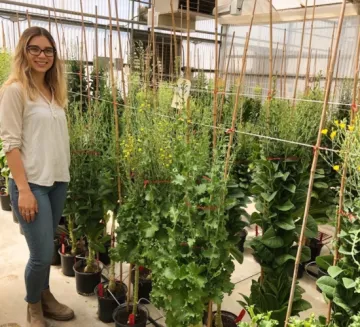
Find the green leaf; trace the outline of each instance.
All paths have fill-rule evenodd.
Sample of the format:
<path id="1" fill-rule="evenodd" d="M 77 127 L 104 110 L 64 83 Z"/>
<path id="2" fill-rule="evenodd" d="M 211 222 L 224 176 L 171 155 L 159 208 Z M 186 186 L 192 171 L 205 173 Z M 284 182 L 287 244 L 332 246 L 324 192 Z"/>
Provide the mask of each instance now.
<path id="1" fill-rule="evenodd" d="M 287 216 L 286 219 L 282 220 L 277 220 L 275 224 L 279 227 L 284 230 L 291 230 L 295 229 L 295 224 L 293 220 L 290 216 Z"/>
<path id="2" fill-rule="evenodd" d="M 311 304 L 307 301 L 303 299 L 301 299 L 293 303 L 293 305 L 292 310 L 295 311 L 300 312 L 308 310 L 312 308 Z"/>
<path id="3" fill-rule="evenodd" d="M 153 223 L 146 229 L 145 236 L 146 238 L 150 238 L 154 237 L 155 234 L 159 229 L 158 225 L 157 225 Z"/>
<path id="4" fill-rule="evenodd" d="M 333 266 L 329 267 L 327 271 L 330 276 L 330 277 L 335 278 L 340 275 L 343 271 L 340 267 L 336 266 Z"/>
<path id="5" fill-rule="evenodd" d="M 305 236 L 308 238 L 316 238 L 318 234 L 318 227 L 316 222 L 313 217 L 309 215 L 308 217 L 307 224 L 305 232 Z"/>
<path id="6" fill-rule="evenodd" d="M 196 193 L 199 195 L 201 195 L 205 193 L 207 188 L 206 184 L 199 184 L 201 185 L 197 185 L 196 188 Z"/>
<path id="7" fill-rule="evenodd" d="M 277 209 L 281 211 L 286 212 L 294 208 L 295 207 L 293 203 L 289 200 L 287 202 L 282 205 L 276 206 Z"/>
<path id="8" fill-rule="evenodd" d="M 332 266 L 334 260 L 334 256 L 332 255 L 325 255 L 323 256 L 318 256 L 316 259 L 316 263 L 318 267 L 325 271 L 331 266 Z"/>
<path id="9" fill-rule="evenodd" d="M 348 289 L 354 288 L 356 287 L 356 283 L 353 279 L 347 278 L 343 278 L 342 280 L 345 288 Z"/>
<path id="10" fill-rule="evenodd" d="M 250 222 L 251 224 L 262 225 L 262 220 L 261 215 L 257 212 L 253 212 L 250 218 Z"/>
<path id="11" fill-rule="evenodd" d="M 333 299 L 335 293 L 335 289 L 338 284 L 338 282 L 334 279 L 328 276 L 323 276 L 318 279 L 316 283 L 318 287 L 322 290 L 329 299 Z"/>
<path id="12" fill-rule="evenodd" d="M 324 182 L 315 182 L 314 184 L 314 188 L 319 188 L 326 189 L 328 188 L 328 184 Z"/>
<path id="13" fill-rule="evenodd" d="M 236 259 L 238 263 L 242 264 L 244 260 L 244 256 L 243 253 L 236 248 L 235 247 L 231 247 L 230 251 L 231 255 L 235 258 L 235 261 Z"/>
<path id="14" fill-rule="evenodd" d="M 275 263 L 279 266 L 284 265 L 287 261 L 292 260 L 296 261 L 294 260 L 296 259 L 295 257 L 288 254 L 284 254 L 280 256 L 275 259 Z"/>
<path id="15" fill-rule="evenodd" d="M 280 236 L 276 236 L 275 229 L 272 227 L 266 231 L 260 240 L 263 244 L 270 248 L 274 249 L 282 247 L 284 245 L 284 241 L 283 240 Z"/>
<path id="16" fill-rule="evenodd" d="M 173 184 L 178 185 L 183 185 L 184 181 L 185 181 L 185 177 L 182 177 L 184 176 L 178 174 L 177 176 L 176 174 L 174 181 L 173 179 Z"/>
<path id="17" fill-rule="evenodd" d="M 290 185 L 283 185 L 283 188 L 293 194 L 295 193 L 296 189 L 296 185 L 292 184 L 288 184 Z"/>
<path id="18" fill-rule="evenodd" d="M 277 191 L 274 192 L 270 195 L 266 193 L 261 193 L 261 195 L 264 199 L 265 201 L 270 202 L 274 199 L 277 193 Z"/>

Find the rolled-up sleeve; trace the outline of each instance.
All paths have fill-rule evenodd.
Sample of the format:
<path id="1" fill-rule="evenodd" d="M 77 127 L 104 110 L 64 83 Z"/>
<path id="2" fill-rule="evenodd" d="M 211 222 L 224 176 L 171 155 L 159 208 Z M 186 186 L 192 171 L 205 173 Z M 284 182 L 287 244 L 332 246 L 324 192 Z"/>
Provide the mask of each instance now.
<path id="1" fill-rule="evenodd" d="M 20 86 L 15 83 L 9 85 L 4 87 L 1 91 L 0 96 L 0 138 L 3 144 L 3 149 L 6 153 L 16 148 L 21 148 L 22 142 L 22 136 L 23 114 L 24 104 L 22 92 Z"/>

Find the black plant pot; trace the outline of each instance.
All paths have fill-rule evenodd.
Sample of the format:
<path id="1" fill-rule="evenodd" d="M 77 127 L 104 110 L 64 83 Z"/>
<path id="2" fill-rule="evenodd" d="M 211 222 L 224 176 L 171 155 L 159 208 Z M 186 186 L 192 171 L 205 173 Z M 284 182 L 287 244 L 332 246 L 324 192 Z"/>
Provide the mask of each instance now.
<path id="1" fill-rule="evenodd" d="M 125 303 L 126 299 L 127 290 L 127 286 L 125 284 L 120 282 L 116 282 L 117 288 L 113 294 L 116 298 L 117 302 L 115 300 L 112 296 L 107 290 L 108 282 L 104 282 L 106 283 L 102 283 L 104 290 L 103 298 L 99 296 L 99 285 L 96 286 L 94 292 L 97 297 L 98 301 L 98 317 L 101 321 L 105 323 L 109 323 L 113 322 L 113 314 L 118 305 L 117 301 L 121 304 Z"/>
<path id="2" fill-rule="evenodd" d="M 301 279 L 303 277 L 305 269 L 304 264 L 300 263 L 302 264 L 299 264 L 297 279 Z M 294 271 L 294 264 L 288 271 L 289 276 L 292 277 L 293 277 Z"/>
<path id="3" fill-rule="evenodd" d="M 85 270 L 86 264 L 85 260 L 79 260 L 74 264 L 73 269 L 75 273 L 76 287 L 78 294 L 85 296 L 95 295 L 94 294 L 94 290 L 97 285 L 101 282 L 101 268 L 97 269 L 97 271 L 93 273 L 88 273 L 83 271 Z"/>
<path id="4" fill-rule="evenodd" d="M 110 261 L 109 253 L 109 249 L 111 245 L 111 243 L 109 242 L 105 244 L 105 246 L 106 252 L 104 253 L 99 253 L 99 260 L 105 265 L 109 265 L 111 260 Z"/>
<path id="5" fill-rule="evenodd" d="M 223 327 L 237 327 L 237 323 L 235 322 L 237 318 L 238 317 L 234 314 L 230 312 L 226 311 L 221 311 L 221 315 L 222 319 Z M 213 310 L 212 326 L 215 327 L 216 325 L 216 318 L 217 312 Z M 207 313 L 204 313 L 204 317 L 203 322 L 205 324 L 207 324 Z"/>
<path id="6" fill-rule="evenodd" d="M 328 276 L 328 273 L 322 269 L 320 268 L 318 268 L 318 280 L 320 277 L 327 276 Z M 316 285 L 316 290 L 321 293 L 322 293 L 322 290 L 317 286 Z"/>
<path id="7" fill-rule="evenodd" d="M 138 298 L 141 299 L 146 299 L 148 301 L 145 301 L 141 300 L 140 303 L 147 304 L 150 300 L 150 296 L 152 289 L 152 281 L 153 280 L 145 278 L 151 273 L 149 269 L 144 268 L 140 273 L 139 284 L 139 290 L 138 294 L 139 294 Z M 132 284 L 134 284 L 135 276 L 135 271 L 132 271 Z"/>
<path id="8" fill-rule="evenodd" d="M 12 210 L 11 207 L 10 195 L 8 194 L 0 194 L 0 197 L 1 207 L 3 211 L 10 211 Z"/>
<path id="9" fill-rule="evenodd" d="M 76 257 L 68 253 L 62 254 L 61 252 L 61 248 L 59 248 L 58 251 L 61 261 L 61 264 L 62 272 L 65 276 L 74 277 L 75 275 L 75 273 L 73 269 L 74 264 L 76 260 Z"/>
<path id="10" fill-rule="evenodd" d="M 244 246 L 248 232 L 244 229 L 239 232 L 240 240 L 237 246 L 238 246 L 239 251 L 243 253 L 244 251 Z"/>
<path id="11" fill-rule="evenodd" d="M 324 246 L 320 240 L 313 238 L 309 240 L 311 241 L 310 242 L 309 246 L 311 251 L 311 262 L 315 261 L 316 259 L 320 254 L 323 247 Z"/>
<path id="12" fill-rule="evenodd" d="M 127 311 L 127 309 L 126 304 L 124 304 L 115 309 L 115 310 L 113 314 L 113 319 L 115 322 L 115 326 L 118 327 L 125 327 L 130 326 L 128 323 L 128 318 L 132 311 L 133 306 L 131 304 L 129 307 L 129 311 Z M 149 315 L 148 311 L 146 307 L 142 305 L 138 305 L 138 310 L 134 325 L 131 326 L 136 327 L 145 327 L 147 324 L 148 317 Z"/>
<path id="13" fill-rule="evenodd" d="M 60 256 L 59 251 L 61 245 L 59 239 L 55 238 L 54 240 L 54 244 L 53 257 L 51 265 L 56 266 L 60 265 L 61 264 L 61 260 Z"/>

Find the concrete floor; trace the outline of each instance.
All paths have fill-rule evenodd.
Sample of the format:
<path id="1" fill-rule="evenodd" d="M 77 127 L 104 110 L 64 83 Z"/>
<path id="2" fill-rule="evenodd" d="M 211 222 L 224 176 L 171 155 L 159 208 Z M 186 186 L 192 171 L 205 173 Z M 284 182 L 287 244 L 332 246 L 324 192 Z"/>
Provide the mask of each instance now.
<path id="1" fill-rule="evenodd" d="M 12 222 L 12 212 L 4 212 L 0 210 L 0 220 L 1 224 L 0 241 L 0 327 L 5 324 L 17 324 L 22 327 L 26 327 L 26 304 L 24 300 L 25 290 L 23 278 L 25 265 L 28 257 L 28 250 L 24 237 L 20 234 L 18 225 Z M 95 296 L 89 297 L 84 297 L 77 294 L 75 284 L 75 279 L 70 277 L 65 277 L 61 272 L 60 267 L 52 267 L 51 276 L 51 288 L 57 299 L 73 308 L 76 314 L 76 319 L 69 322 L 57 322 L 49 321 L 48 326 L 54 327 L 59 326 L 67 327 L 76 326 L 81 326 L 102 327 L 107 325 L 97 320 L 97 301 Z M 243 265 L 236 264 L 236 269 L 232 277 L 232 281 L 236 284 L 233 292 L 230 297 L 226 295 L 223 304 L 223 309 L 237 314 L 243 309 L 236 301 L 242 299 L 240 293 L 249 294 L 252 279 L 258 279 L 260 269 L 250 253 L 246 253 Z M 307 312 L 303 312 L 301 316 L 304 317 L 308 316 L 312 313 L 321 314 L 326 314 L 326 306 L 321 294 L 315 290 L 315 280 L 311 277 L 306 275 L 300 280 L 300 284 L 306 291 L 303 297 L 312 303 L 313 308 Z M 151 317 L 163 325 L 165 324 L 160 312 L 152 306 L 148 305 Z M 250 229 L 249 236 L 254 235 L 254 230 Z M 108 324 L 108 326 L 114 326 L 114 324 Z M 247 315 L 244 319 L 248 320 Z"/>

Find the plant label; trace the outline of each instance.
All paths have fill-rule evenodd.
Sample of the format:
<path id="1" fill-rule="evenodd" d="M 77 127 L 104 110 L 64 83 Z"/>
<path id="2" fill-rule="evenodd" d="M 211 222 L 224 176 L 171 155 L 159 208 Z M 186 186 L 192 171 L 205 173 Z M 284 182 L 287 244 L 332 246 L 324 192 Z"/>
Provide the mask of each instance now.
<path id="1" fill-rule="evenodd" d="M 186 79 L 180 78 L 179 78 L 177 82 L 177 85 L 174 90 L 174 94 L 172 103 L 171 107 L 178 110 L 183 108 L 187 101 L 189 97 L 191 88 L 191 81 Z"/>

